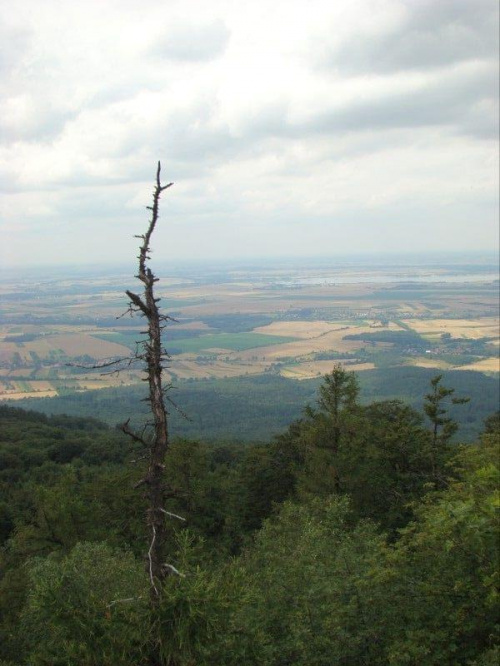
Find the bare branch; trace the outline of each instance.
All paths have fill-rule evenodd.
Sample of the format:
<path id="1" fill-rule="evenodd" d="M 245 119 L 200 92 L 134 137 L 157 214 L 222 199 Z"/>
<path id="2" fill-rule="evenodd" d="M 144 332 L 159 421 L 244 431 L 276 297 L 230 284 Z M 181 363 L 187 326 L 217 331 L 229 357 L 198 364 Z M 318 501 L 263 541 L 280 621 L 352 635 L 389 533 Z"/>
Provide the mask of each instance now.
<path id="1" fill-rule="evenodd" d="M 164 563 L 163 566 L 165 568 L 169 570 L 176 575 L 178 575 L 180 577 L 185 578 L 186 576 L 186 574 L 180 572 L 177 568 L 172 565 L 168 563 Z"/>
<path id="2" fill-rule="evenodd" d="M 149 569 L 150 580 L 151 586 L 157 596 L 159 596 L 158 590 L 156 586 L 153 571 L 153 561 L 152 554 L 156 539 L 156 530 L 154 525 L 152 525 L 152 532 L 153 534 L 149 550 L 148 549 Z"/>
<path id="3" fill-rule="evenodd" d="M 129 362 L 135 360 L 134 357 L 122 357 L 109 361 L 104 361 L 97 364 L 87 364 L 65 363 L 65 367 L 73 367 L 83 369 L 93 370 L 96 369 L 96 370 L 104 368 L 109 367 L 122 363 Z"/>
<path id="4" fill-rule="evenodd" d="M 166 515 L 170 517 L 178 519 L 182 521 L 186 522 L 186 519 L 183 517 L 179 515 L 165 510 L 166 509 L 160 508 L 160 511 L 164 513 Z"/>
<path id="5" fill-rule="evenodd" d="M 150 310 L 144 302 L 139 296 L 128 290 L 126 290 L 126 294 L 130 299 L 131 301 L 139 310 L 143 312 L 145 316 L 150 316 Z"/>
<path id="6" fill-rule="evenodd" d="M 182 409 L 178 407 L 178 406 L 170 397 L 165 395 L 165 398 L 169 404 L 171 404 L 178 413 L 186 420 L 191 422 L 192 420 Z M 171 388 L 175 388 L 173 387 L 168 387 Z"/>
<path id="7" fill-rule="evenodd" d="M 134 597 L 114 600 L 109 603 L 106 607 L 109 608 L 119 603 L 127 603 L 137 601 L 143 598 L 142 595 L 138 597 Z"/>
<path id="8" fill-rule="evenodd" d="M 132 430 L 129 426 L 130 418 L 119 427 L 124 433 L 131 437 L 133 441 L 140 443 L 145 447 L 149 447 L 150 443 L 145 441 L 144 436 L 139 435 Z"/>

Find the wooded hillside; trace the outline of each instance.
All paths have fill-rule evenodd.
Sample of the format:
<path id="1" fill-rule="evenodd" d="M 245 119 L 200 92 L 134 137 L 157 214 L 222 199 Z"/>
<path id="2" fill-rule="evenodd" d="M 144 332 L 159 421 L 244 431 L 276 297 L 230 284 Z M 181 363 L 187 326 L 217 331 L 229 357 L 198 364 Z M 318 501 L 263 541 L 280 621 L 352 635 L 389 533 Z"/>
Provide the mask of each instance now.
<path id="1" fill-rule="evenodd" d="M 465 445 L 451 442 L 455 425 L 449 411 L 452 397 L 463 397 L 437 379 L 422 397 L 425 414 L 397 400 L 361 404 L 356 376 L 338 367 L 321 383 L 315 400 L 283 433 L 267 443 L 232 444 L 181 439 L 173 441 L 164 481 L 177 492 L 169 502 L 166 525 L 175 547 L 175 574 L 167 578 L 158 617 L 151 621 L 143 556 L 148 542 L 144 521 L 145 502 L 134 486 L 141 476 L 140 448 L 117 430 L 94 419 L 46 415 L 0 406 L 0 536 L 2 545 L 0 662 L 2 666 L 43 665 L 222 664 L 328 666 L 335 664 L 497 664 L 498 655 L 498 414 L 489 417 L 477 442 Z"/>

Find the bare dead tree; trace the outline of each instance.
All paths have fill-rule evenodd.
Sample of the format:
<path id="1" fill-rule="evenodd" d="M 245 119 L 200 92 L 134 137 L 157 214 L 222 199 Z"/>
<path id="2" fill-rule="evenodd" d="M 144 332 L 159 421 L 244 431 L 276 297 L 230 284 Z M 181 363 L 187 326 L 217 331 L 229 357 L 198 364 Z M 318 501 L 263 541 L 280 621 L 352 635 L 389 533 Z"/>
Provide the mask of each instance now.
<path id="1" fill-rule="evenodd" d="M 150 404 L 152 419 L 152 433 L 150 437 L 136 433 L 130 427 L 128 421 L 122 425 L 122 430 L 136 442 L 144 445 L 147 464 L 147 471 L 137 486 L 144 486 L 148 503 L 147 514 L 147 525 L 149 540 L 146 563 L 150 584 L 151 603 L 157 604 L 160 598 L 162 583 L 166 576 L 177 571 L 173 565 L 165 563 L 167 533 L 165 523 L 165 515 L 178 517 L 165 510 L 165 501 L 174 493 L 165 486 L 164 477 L 165 460 L 169 445 L 168 412 L 166 406 L 166 393 L 171 386 L 163 384 L 162 372 L 166 366 L 169 356 L 162 342 L 162 332 L 170 317 L 161 313 L 158 304 L 160 299 L 155 297 L 154 286 L 158 279 L 148 266 L 151 238 L 159 218 L 159 206 L 161 194 L 173 184 L 162 185 L 160 180 L 161 166 L 158 161 L 153 198 L 153 205 L 147 207 L 152 213 L 146 233 L 137 236 L 142 242 L 139 249 L 137 279 L 143 284 L 143 290 L 140 295 L 127 290 L 126 294 L 130 300 L 128 312 L 132 314 L 137 313 L 147 321 L 147 330 L 143 332 L 146 338 L 140 342 L 135 358 L 143 362 L 149 389 L 148 400 Z"/>

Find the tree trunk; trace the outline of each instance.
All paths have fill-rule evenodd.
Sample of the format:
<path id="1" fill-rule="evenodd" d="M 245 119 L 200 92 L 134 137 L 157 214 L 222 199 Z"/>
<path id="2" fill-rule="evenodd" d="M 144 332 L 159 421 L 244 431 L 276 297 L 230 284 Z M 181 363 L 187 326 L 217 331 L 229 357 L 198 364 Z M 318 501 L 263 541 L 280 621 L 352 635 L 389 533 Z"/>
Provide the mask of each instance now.
<path id="1" fill-rule="evenodd" d="M 159 216 L 159 204 L 161 193 L 173 183 L 162 186 L 160 180 L 161 165 L 158 163 L 153 200 L 153 205 L 148 208 L 152 213 L 148 228 L 145 234 L 137 237 L 142 239 L 139 255 L 139 269 L 136 277 L 144 284 L 142 297 L 130 291 L 125 292 L 130 299 L 130 312 L 138 312 L 147 319 L 147 339 L 142 342 L 142 352 L 135 356 L 144 361 L 149 389 L 149 400 L 153 421 L 153 435 L 151 441 L 147 442 L 129 429 L 127 421 L 121 428 L 137 441 L 141 441 L 148 449 L 148 466 L 146 474 L 138 485 L 146 485 L 146 496 L 148 500 L 147 523 L 149 542 L 146 563 L 150 584 L 151 601 L 156 606 L 161 596 L 162 582 L 169 571 L 165 562 L 166 546 L 165 511 L 164 507 L 168 494 L 164 484 L 163 475 L 165 459 L 169 445 L 168 424 L 168 415 L 165 403 L 165 389 L 162 383 L 162 373 L 168 354 L 162 345 L 161 335 L 169 317 L 161 314 L 158 305 L 159 299 L 154 297 L 154 285 L 158 280 L 147 265 L 150 251 L 150 240 Z"/>

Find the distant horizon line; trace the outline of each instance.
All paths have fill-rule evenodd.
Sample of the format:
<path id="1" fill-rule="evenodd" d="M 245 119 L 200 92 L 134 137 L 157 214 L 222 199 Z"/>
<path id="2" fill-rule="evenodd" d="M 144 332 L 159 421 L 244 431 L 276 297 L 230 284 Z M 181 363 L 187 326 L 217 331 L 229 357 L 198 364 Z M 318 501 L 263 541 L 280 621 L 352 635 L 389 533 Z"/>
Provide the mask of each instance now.
<path id="1" fill-rule="evenodd" d="M 179 257 L 172 259 L 159 259 L 155 262 L 157 266 L 207 265 L 217 263 L 222 265 L 249 264 L 259 264 L 272 261 L 283 263 L 293 261 L 303 264 L 307 262 L 324 262 L 345 259 L 358 260 L 383 259 L 392 260 L 399 258 L 403 260 L 415 259 L 420 263 L 426 263 L 426 259 L 436 261 L 439 257 L 446 258 L 487 258 L 496 264 L 500 264 L 499 250 L 439 250 L 417 251 L 377 251 L 339 252 L 326 255 L 263 255 L 220 257 Z M 37 270 L 63 270 L 72 269 L 76 271 L 81 270 L 99 269 L 107 271 L 123 268 L 128 268 L 135 263 L 135 258 L 128 261 L 113 261 L 85 263 L 68 262 L 54 263 L 28 263 L 22 266 L 18 263 L 3 263 L 0 267 L 0 273 L 10 272 L 15 269 L 17 272 Z"/>

